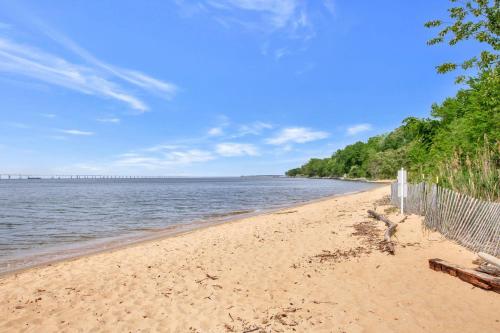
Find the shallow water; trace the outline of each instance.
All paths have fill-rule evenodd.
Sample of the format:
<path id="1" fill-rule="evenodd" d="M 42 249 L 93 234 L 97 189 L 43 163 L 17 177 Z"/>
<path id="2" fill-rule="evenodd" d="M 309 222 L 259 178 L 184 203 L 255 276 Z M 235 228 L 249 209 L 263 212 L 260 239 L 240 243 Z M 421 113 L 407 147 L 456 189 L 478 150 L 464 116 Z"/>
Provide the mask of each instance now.
<path id="1" fill-rule="evenodd" d="M 282 207 L 327 196 L 371 189 L 375 184 L 324 179 L 298 179 L 271 177 L 236 177 L 232 178 L 180 178 L 146 179 L 109 179 L 93 180 L 89 179 L 59 180 L 55 179 L 39 180 L 0 180 L 0 272 L 19 268 L 49 258 L 59 249 L 75 249 L 91 244 L 104 242 L 118 236 L 124 237 L 156 231 L 171 227 L 186 225 L 195 221 L 212 220 L 230 216 Z M 22 260 L 32 256 L 32 260 Z"/>

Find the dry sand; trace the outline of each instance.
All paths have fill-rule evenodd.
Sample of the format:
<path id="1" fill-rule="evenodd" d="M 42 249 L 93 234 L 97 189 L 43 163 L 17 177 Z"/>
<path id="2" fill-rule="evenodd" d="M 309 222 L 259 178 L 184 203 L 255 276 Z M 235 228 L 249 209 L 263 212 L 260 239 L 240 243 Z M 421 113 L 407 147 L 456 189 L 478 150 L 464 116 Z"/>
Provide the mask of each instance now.
<path id="1" fill-rule="evenodd" d="M 448 275 L 430 270 L 426 260 L 437 257 L 469 267 L 475 257 L 473 253 L 434 234 L 422 233 L 420 217 L 411 216 L 398 227 L 396 256 L 379 251 L 383 223 L 367 218 L 366 210 L 375 207 L 380 213 L 389 207 L 375 203 L 390 191 L 385 186 L 368 192 L 330 199 L 198 230 L 176 237 L 154 240 L 113 251 L 62 262 L 0 277 L 0 332 L 7 332 L 109 332 L 332 332 L 500 332 L 500 295 L 479 289 Z M 388 215 L 396 223 L 401 217 L 393 213 Z"/>

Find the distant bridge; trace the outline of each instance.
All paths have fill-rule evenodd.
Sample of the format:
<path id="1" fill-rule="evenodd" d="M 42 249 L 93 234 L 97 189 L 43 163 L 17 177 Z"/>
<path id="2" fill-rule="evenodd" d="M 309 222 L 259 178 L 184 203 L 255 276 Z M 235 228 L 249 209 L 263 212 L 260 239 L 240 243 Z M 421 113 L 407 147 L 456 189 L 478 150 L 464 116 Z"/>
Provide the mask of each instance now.
<path id="1" fill-rule="evenodd" d="M 19 180 L 23 179 L 26 180 L 49 179 L 148 179 L 169 178 L 173 178 L 175 177 L 161 176 L 138 176 L 116 175 L 44 175 L 22 174 L 16 174 L 12 173 L 10 174 L 0 174 L 0 180 Z"/>

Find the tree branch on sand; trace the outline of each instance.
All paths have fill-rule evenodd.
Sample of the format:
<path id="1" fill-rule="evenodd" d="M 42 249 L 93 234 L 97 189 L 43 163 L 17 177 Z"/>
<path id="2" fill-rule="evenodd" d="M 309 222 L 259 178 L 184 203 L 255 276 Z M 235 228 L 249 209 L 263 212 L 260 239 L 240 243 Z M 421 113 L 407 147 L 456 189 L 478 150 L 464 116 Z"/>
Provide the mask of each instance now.
<path id="1" fill-rule="evenodd" d="M 397 224 L 390 221 L 387 217 L 372 210 L 368 210 L 368 214 L 372 217 L 383 222 L 384 222 L 387 227 L 387 228 L 384 234 L 384 240 L 386 244 L 387 250 L 390 254 L 394 255 L 395 253 L 395 248 L 393 243 L 391 239 L 391 236 L 396 232 Z"/>

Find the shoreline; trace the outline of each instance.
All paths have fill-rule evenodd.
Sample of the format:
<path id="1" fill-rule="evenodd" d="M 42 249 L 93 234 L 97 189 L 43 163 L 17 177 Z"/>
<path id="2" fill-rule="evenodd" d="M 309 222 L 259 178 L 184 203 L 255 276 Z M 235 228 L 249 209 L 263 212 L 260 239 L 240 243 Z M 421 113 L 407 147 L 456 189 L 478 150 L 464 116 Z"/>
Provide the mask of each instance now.
<path id="1" fill-rule="evenodd" d="M 337 177 L 322 177 L 316 176 L 312 177 L 304 176 L 285 176 L 288 178 L 310 179 L 323 179 L 327 180 L 327 179 L 344 181 L 353 182 L 373 183 L 382 184 L 390 184 L 397 181 L 397 179 L 377 179 L 359 178 Z"/>
<path id="2" fill-rule="evenodd" d="M 146 230 L 139 232 L 134 232 L 109 238 L 97 239 L 79 244 L 68 244 L 64 250 L 64 246 L 50 248 L 46 249 L 46 257 L 52 257 L 59 256 L 58 258 L 41 260 L 37 262 L 9 270 L 0 271 L 0 279 L 10 275 L 14 275 L 27 271 L 56 264 L 60 262 L 71 261 L 98 254 L 115 251 L 153 241 L 166 239 L 175 237 L 207 228 L 214 227 L 223 224 L 237 222 L 244 219 L 257 216 L 263 216 L 281 211 L 300 207 L 306 205 L 332 199 L 375 190 L 384 184 L 379 186 L 369 189 L 332 195 L 327 196 L 283 206 L 281 207 L 258 210 L 247 213 L 232 215 L 231 211 L 227 217 L 217 217 L 193 221 L 186 223 L 175 224 L 164 228 Z M 18 261 L 27 260 L 38 257 L 33 255 L 18 259 Z M 121 242 L 125 240 L 125 244 Z"/>

